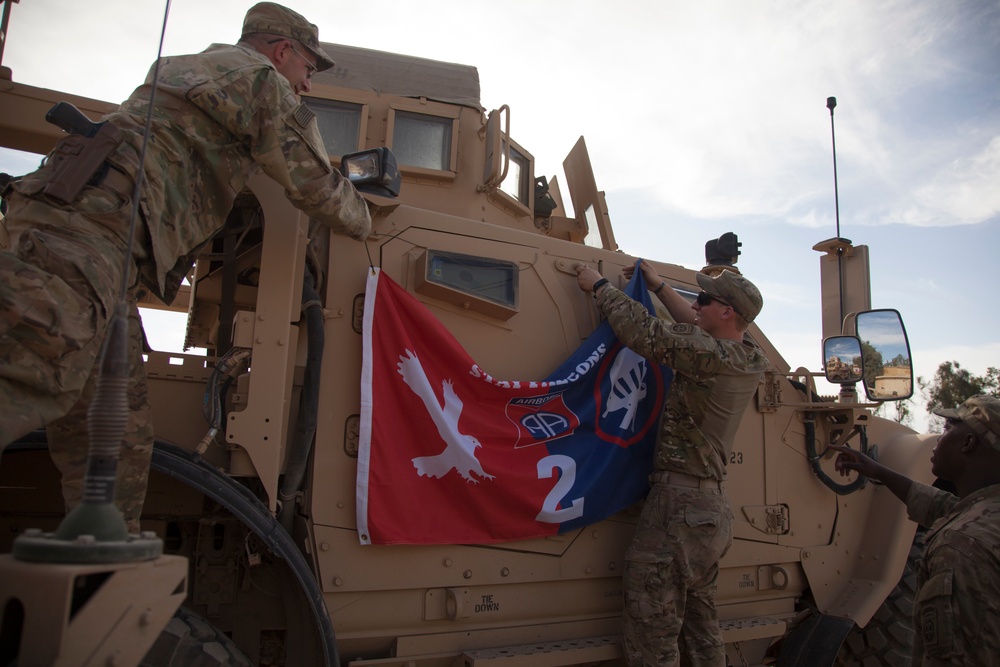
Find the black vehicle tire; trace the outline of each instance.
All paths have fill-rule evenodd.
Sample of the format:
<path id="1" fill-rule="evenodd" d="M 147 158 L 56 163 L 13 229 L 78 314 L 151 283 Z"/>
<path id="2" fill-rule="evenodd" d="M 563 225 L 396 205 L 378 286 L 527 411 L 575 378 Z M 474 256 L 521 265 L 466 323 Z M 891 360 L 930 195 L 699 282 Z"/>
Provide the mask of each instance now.
<path id="1" fill-rule="evenodd" d="M 912 619 L 913 604 L 916 591 L 916 564 L 923 550 L 923 530 L 918 530 L 911 547 L 903 574 L 898 584 L 865 627 L 852 629 L 845 640 L 835 662 L 836 667 L 910 667 L 914 633 Z"/>
<path id="2" fill-rule="evenodd" d="M 141 662 L 139 667 L 252 667 L 252 663 L 240 650 L 232 640 L 204 619 L 188 609 L 181 607 L 163 630 L 150 650 Z"/>

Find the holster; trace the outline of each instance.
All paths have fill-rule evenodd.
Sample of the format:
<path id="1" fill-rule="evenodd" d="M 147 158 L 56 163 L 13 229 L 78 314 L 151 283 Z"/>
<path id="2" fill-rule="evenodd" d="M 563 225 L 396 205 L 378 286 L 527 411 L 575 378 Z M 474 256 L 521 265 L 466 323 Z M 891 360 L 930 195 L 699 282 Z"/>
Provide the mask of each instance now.
<path id="1" fill-rule="evenodd" d="M 88 138 L 81 135 L 71 135 L 60 141 L 55 150 L 48 159 L 51 170 L 51 176 L 42 190 L 43 194 L 65 204 L 73 203 L 85 185 L 98 183 L 106 168 L 105 161 L 123 140 L 124 133 L 113 124 L 104 122 L 93 137 Z"/>

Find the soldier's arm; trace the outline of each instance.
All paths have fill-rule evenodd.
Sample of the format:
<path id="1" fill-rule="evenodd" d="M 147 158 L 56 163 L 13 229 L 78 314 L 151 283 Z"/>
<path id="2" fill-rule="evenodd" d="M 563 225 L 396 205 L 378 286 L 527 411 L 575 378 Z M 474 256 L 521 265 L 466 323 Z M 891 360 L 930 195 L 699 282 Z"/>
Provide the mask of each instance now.
<path id="1" fill-rule="evenodd" d="M 695 324 L 694 312 L 689 302 L 661 278 L 650 264 L 643 259 L 639 265 L 646 286 L 666 308 L 675 322 L 690 324 Z M 634 265 L 623 268 L 623 273 L 627 279 L 631 279 L 635 269 Z"/>
<path id="2" fill-rule="evenodd" d="M 905 504 L 912 485 L 911 479 L 879 463 L 861 452 L 842 445 L 830 445 L 831 449 L 840 452 L 834 466 L 844 476 L 850 471 L 855 471 L 869 478 L 882 483 L 898 498 Z"/>
<path id="3" fill-rule="evenodd" d="M 295 207 L 336 231 L 359 240 L 367 238 L 371 228 L 371 219 L 366 201 L 340 172 L 331 166 L 313 113 L 298 98 L 280 75 L 273 73 L 274 81 L 269 91 L 260 98 L 251 150 L 255 160 L 266 174 L 284 187 L 289 200 Z"/>
<path id="4" fill-rule="evenodd" d="M 958 497 L 947 491 L 916 481 L 912 481 L 905 501 L 907 506 L 908 517 L 915 522 L 929 528 L 939 518 L 951 513 L 959 501 Z"/>
<path id="5" fill-rule="evenodd" d="M 673 323 L 651 315 L 644 305 L 633 300 L 616 288 L 606 285 L 597 292 L 597 305 L 621 342 L 638 354 L 655 363 L 668 366 L 676 372 L 695 378 L 710 376 L 716 372 L 722 364 L 718 342 L 697 326 L 687 323 Z"/>
<path id="6" fill-rule="evenodd" d="M 662 287 L 653 292 L 661 302 L 667 309 L 673 319 L 678 323 L 695 324 L 694 312 L 689 302 L 667 283 L 661 282 Z"/>

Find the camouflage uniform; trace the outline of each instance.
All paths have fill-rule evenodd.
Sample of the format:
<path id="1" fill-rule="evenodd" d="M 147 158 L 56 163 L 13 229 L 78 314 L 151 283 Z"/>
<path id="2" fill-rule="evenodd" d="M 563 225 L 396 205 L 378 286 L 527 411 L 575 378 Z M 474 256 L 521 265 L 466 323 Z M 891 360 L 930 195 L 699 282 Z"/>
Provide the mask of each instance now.
<path id="1" fill-rule="evenodd" d="M 10 236 L 5 221 L 5 216 L 3 212 L 0 212 L 0 250 L 6 250 L 10 248 Z M 2 199 L 0 199 L 0 203 L 2 203 Z"/>
<path id="2" fill-rule="evenodd" d="M 128 420 L 119 455 L 115 503 L 125 519 L 129 533 L 140 532 L 140 519 L 145 498 L 154 441 L 154 435 L 143 356 L 145 340 L 135 292 L 130 297 L 128 324 L 129 330 L 129 343 Z M 84 388 L 78 401 L 65 416 L 49 424 L 46 429 L 52 461 L 62 474 L 62 490 L 67 512 L 75 508 L 82 500 L 89 441 L 87 413 L 96 388 L 98 365 L 95 364 L 90 378 Z"/>
<path id="3" fill-rule="evenodd" d="M 64 415 L 75 404 L 91 373 L 116 297 L 116 286 L 122 282 L 121 268 L 115 259 L 123 257 L 125 245 L 119 236 L 102 225 L 92 223 L 87 216 L 101 217 L 125 204 L 115 193 L 89 192 L 76 207 L 84 212 L 61 210 L 40 201 L 12 195 L 6 222 L 11 235 L 12 250 L 0 252 L 0 402 L 5 406 L 0 416 L 0 446 L 5 446 L 17 438 Z"/>
<path id="4" fill-rule="evenodd" d="M 244 45 L 214 45 L 201 54 L 163 58 L 161 64 L 138 223 L 130 273 L 167 304 L 172 301 L 197 249 L 223 227 L 233 202 L 250 177 L 262 171 L 282 186 L 292 205 L 336 231 L 362 241 L 368 236 L 371 223 L 366 201 L 331 167 L 314 116 L 267 57 Z M 87 185 L 71 204 L 62 204 L 42 192 L 53 175 L 52 159 L 13 185 L 6 222 L 13 240 L 10 252 L 0 252 L 0 405 L 0 447 L 67 414 L 76 405 L 89 380 L 121 284 L 131 198 L 151 88 L 150 78 L 120 108 L 103 119 L 121 129 L 125 137 L 105 161 L 106 175 L 95 185 Z M 247 13 L 269 18 L 261 24 L 278 31 L 303 18 L 271 3 L 262 3 Z M 292 26 L 294 36 L 313 52 L 318 46 L 315 29 Z"/>
<path id="5" fill-rule="evenodd" d="M 645 308 L 614 288 L 606 287 L 598 292 L 597 303 L 620 340 L 631 349 L 651 361 L 671 367 L 675 375 L 666 401 L 654 463 L 653 485 L 645 503 L 632 544 L 626 554 L 624 632 L 626 656 L 630 665 L 673 665 L 680 657 L 680 665 L 726 665 L 726 658 L 714 602 L 720 561 L 732 541 L 732 514 L 722 483 L 735 432 L 745 409 L 761 379 L 767 361 L 762 351 L 753 345 L 714 338 L 698 327 L 660 320 L 650 315 Z"/>
<path id="6" fill-rule="evenodd" d="M 929 528 L 925 538 L 924 553 L 917 571 L 918 587 L 913 611 L 914 637 L 913 667 L 981 665 L 993 665 L 1000 655 L 1000 485 L 987 486 L 961 499 L 949 493 L 913 480 L 906 500 L 909 517 L 914 521 Z"/>
<path id="7" fill-rule="evenodd" d="M 124 516 L 129 532 L 136 533 L 140 531 L 139 519 L 143 505 L 154 438 L 142 353 L 145 348 L 145 339 L 137 303 L 142 294 L 133 289 L 129 296 L 129 356 L 130 376 L 128 386 L 128 421 L 119 460 L 116 504 Z M 79 399 L 66 415 L 47 426 L 47 437 L 53 462 L 63 475 L 62 490 L 68 513 L 81 502 L 89 441 L 87 412 L 96 388 L 98 369 L 96 363 Z M 0 249 L 9 249 L 11 241 L 4 222 L 0 218 Z"/>

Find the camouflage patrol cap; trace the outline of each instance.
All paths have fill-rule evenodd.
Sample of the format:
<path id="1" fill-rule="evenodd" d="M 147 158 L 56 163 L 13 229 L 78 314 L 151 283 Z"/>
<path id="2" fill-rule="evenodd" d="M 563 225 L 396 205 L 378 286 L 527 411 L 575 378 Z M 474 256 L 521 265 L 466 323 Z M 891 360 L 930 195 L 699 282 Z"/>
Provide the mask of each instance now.
<path id="1" fill-rule="evenodd" d="M 704 273 L 697 273 L 697 282 L 703 290 L 711 296 L 723 301 L 729 305 L 748 322 L 752 322 L 761 310 L 763 302 L 761 294 L 755 285 L 742 275 L 733 271 L 725 270 L 715 276 L 711 276 Z"/>
<path id="2" fill-rule="evenodd" d="M 957 419 L 968 425 L 975 433 L 986 441 L 994 449 L 1000 452 L 1000 398 L 987 395 L 977 395 L 971 397 L 955 408 L 934 410 L 934 414 L 949 419 Z"/>
<path id="3" fill-rule="evenodd" d="M 303 16 L 279 4 L 270 2 L 260 2 L 249 9 L 244 20 L 242 35 L 261 33 L 279 35 L 298 41 L 317 58 L 316 67 L 319 72 L 334 67 L 334 61 L 321 49 L 318 38 L 318 29 L 316 25 L 308 22 Z"/>

